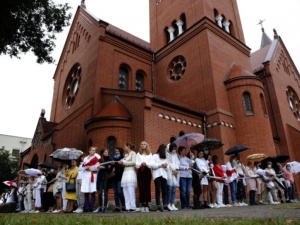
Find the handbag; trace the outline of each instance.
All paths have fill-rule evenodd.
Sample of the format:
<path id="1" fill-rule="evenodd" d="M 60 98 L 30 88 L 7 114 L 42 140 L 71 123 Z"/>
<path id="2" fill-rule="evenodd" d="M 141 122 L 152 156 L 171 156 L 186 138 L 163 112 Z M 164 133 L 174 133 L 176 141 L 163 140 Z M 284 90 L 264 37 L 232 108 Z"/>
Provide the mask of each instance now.
<path id="1" fill-rule="evenodd" d="M 66 183 L 66 191 L 69 192 L 75 192 L 76 190 L 76 184 L 75 183 L 67 182 Z"/>

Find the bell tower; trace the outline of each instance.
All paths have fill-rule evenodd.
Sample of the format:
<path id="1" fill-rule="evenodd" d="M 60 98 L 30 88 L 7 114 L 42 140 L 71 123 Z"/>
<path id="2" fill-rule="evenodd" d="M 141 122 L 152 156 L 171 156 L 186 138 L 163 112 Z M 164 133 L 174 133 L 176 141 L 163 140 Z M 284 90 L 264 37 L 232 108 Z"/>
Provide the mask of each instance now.
<path id="1" fill-rule="evenodd" d="M 201 20 L 206 17 L 215 22 L 220 27 L 244 43 L 244 38 L 240 19 L 236 0 L 184 0 L 186 1 L 178 0 L 149 0 L 150 10 L 150 38 L 151 48 L 157 51 L 184 33 L 188 29 L 192 27 Z"/>

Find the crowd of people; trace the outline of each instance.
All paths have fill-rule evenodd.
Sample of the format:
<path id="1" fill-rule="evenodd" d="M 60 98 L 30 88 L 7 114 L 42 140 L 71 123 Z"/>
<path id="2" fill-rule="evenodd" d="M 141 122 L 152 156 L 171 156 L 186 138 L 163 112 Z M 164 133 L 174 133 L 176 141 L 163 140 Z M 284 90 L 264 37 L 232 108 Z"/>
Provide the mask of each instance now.
<path id="1" fill-rule="evenodd" d="M 106 213 L 109 199 L 108 190 L 113 188 L 114 202 L 114 212 L 148 212 L 152 210 L 160 212 L 167 211 L 195 209 L 244 206 L 262 204 L 276 204 L 294 202 L 295 198 L 294 176 L 290 171 L 290 166 L 287 164 L 284 170 L 278 162 L 275 166 L 269 161 L 266 169 L 262 169 L 260 161 L 249 161 L 244 165 L 238 154 L 231 155 L 227 163 L 221 166 L 218 155 L 212 155 L 207 151 L 194 151 L 182 146 L 177 147 L 174 143 L 160 145 L 153 154 L 147 141 L 142 141 L 137 151 L 132 143 L 126 143 L 123 148 L 119 147 L 115 149 L 113 157 L 111 158 L 107 149 L 100 149 L 98 154 L 98 147 L 90 147 L 87 155 L 83 154 L 79 159 L 60 163 L 57 169 L 51 169 L 39 168 L 40 172 L 34 177 L 22 177 L 18 187 L 11 187 L 9 191 L 1 196 L 2 204 L 18 201 L 18 210 L 22 213 L 37 213 L 41 212 L 58 213 L 82 213 L 87 212 Z M 154 181 L 155 207 L 151 207 L 151 196 L 152 180 Z M 180 203 L 176 204 L 176 196 L 178 192 Z M 95 209 L 96 197 L 98 197 L 98 208 Z M 136 196 L 136 187 L 138 191 Z"/>

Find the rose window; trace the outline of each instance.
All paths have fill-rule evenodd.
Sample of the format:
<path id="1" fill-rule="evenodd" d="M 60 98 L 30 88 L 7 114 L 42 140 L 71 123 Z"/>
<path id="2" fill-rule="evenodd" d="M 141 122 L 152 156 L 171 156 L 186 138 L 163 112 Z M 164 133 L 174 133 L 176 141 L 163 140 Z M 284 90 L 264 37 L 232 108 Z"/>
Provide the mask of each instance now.
<path id="1" fill-rule="evenodd" d="M 186 61 L 184 57 L 182 56 L 177 56 L 170 62 L 169 67 L 170 79 L 176 81 L 181 79 L 184 74 L 184 73 L 186 69 Z"/>
<path id="2" fill-rule="evenodd" d="M 293 113 L 296 119 L 300 122 L 300 118 L 299 105 L 299 99 L 295 91 L 290 87 L 289 86 L 286 90 L 287 99 L 289 106 Z"/>
<path id="3" fill-rule="evenodd" d="M 74 65 L 70 72 L 66 83 L 66 95 L 65 99 L 67 107 L 70 108 L 74 101 L 79 89 L 79 87 L 81 76 L 81 67 L 78 65 L 75 66 Z"/>

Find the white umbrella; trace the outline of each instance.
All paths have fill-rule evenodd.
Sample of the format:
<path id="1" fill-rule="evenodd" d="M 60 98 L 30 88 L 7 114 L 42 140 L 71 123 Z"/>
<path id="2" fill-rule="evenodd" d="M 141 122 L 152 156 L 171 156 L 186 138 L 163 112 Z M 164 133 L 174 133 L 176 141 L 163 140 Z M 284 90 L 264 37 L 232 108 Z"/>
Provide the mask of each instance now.
<path id="1" fill-rule="evenodd" d="M 74 148 L 70 148 L 64 147 L 66 148 L 58 149 L 51 154 L 50 156 L 55 160 L 61 161 L 76 160 L 84 153 L 82 151 Z"/>
<path id="2" fill-rule="evenodd" d="M 177 138 L 173 143 L 175 143 L 177 147 L 182 146 L 188 148 L 190 148 L 200 143 L 204 140 L 204 135 L 200 133 L 187 133 L 189 134 L 185 134 Z"/>
<path id="3" fill-rule="evenodd" d="M 39 174 L 41 174 L 41 171 L 37 169 L 32 168 L 28 168 L 30 169 L 21 170 L 17 173 L 22 176 L 28 177 L 32 176 L 33 177 Z"/>
<path id="4" fill-rule="evenodd" d="M 292 161 L 294 162 L 288 162 L 283 168 L 284 170 L 288 170 L 286 168 L 287 165 L 290 165 L 291 169 L 289 170 L 294 174 L 296 174 L 300 172 L 300 163 L 296 161 Z"/>

